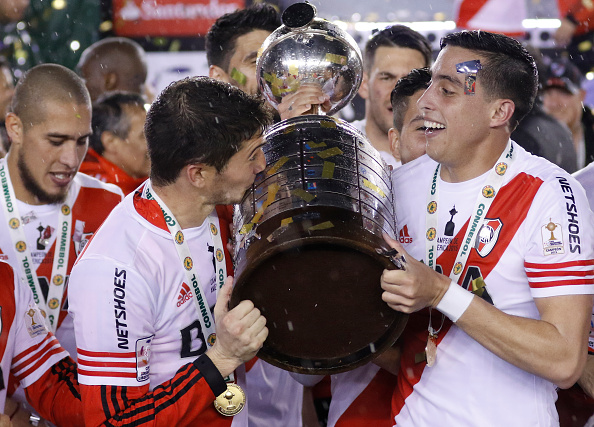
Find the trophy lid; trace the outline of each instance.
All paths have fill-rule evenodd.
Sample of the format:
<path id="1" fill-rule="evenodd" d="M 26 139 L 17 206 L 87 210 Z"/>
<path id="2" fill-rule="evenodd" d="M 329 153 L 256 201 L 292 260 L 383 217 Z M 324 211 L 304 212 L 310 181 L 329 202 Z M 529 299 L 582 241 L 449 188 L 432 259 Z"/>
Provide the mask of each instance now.
<path id="1" fill-rule="evenodd" d="M 314 6 L 307 3 L 295 3 L 286 9 L 282 16 L 283 25 L 273 32 L 265 41 L 261 47 L 257 62 L 257 74 L 261 92 L 271 105 L 277 108 L 283 97 L 298 90 L 302 83 L 317 83 L 329 97 L 331 105 L 328 115 L 333 114 L 342 108 L 356 95 L 362 80 L 363 64 L 360 50 L 354 39 L 345 31 L 333 23 L 316 17 L 316 10 Z"/>

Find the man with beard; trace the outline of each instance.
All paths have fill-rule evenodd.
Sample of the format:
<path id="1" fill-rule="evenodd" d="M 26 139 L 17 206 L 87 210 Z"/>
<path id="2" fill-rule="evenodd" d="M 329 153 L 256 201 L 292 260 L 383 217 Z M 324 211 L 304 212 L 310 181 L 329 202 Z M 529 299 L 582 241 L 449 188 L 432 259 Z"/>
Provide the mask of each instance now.
<path id="1" fill-rule="evenodd" d="M 0 182 L 2 186 L 0 238 L 0 258 L 10 264 L 30 287 L 35 301 L 44 315 L 49 328 L 71 354 L 76 355 L 72 320 L 67 315 L 66 286 L 69 274 L 77 255 L 114 206 L 122 200 L 122 194 L 119 189 L 77 172 L 86 151 L 91 130 L 91 108 L 89 94 L 82 80 L 73 72 L 59 65 L 45 64 L 30 69 L 21 79 L 15 89 L 10 112 L 6 117 L 6 130 L 12 144 L 6 157 L 0 161 Z"/>
<path id="2" fill-rule="evenodd" d="M 238 203 L 265 165 L 262 134 L 272 119 L 262 100 L 248 95 L 233 86 L 204 77 L 195 77 L 172 83 L 155 101 L 147 114 L 145 131 L 151 162 L 150 179 L 114 209 L 76 263 L 70 281 L 70 310 L 74 317 L 82 400 L 87 424 L 150 425 L 175 425 L 246 426 L 249 404 L 241 388 L 245 386 L 244 362 L 253 358 L 267 336 L 266 320 L 250 301 L 243 301 L 231 310 L 228 305 L 233 282 L 226 274 L 232 268 L 226 245 L 229 224 L 218 206 Z"/>

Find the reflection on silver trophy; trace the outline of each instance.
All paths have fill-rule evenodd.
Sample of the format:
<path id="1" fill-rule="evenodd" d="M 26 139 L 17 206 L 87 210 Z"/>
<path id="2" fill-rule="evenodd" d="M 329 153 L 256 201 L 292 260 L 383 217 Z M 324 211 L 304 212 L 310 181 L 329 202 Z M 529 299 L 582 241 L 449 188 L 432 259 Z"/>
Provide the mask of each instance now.
<path id="1" fill-rule="evenodd" d="M 251 299 L 266 318 L 270 334 L 258 356 L 270 363 L 293 372 L 320 374 L 343 372 L 367 362 L 392 345 L 406 324 L 406 316 L 390 309 L 381 299 L 380 277 L 384 268 L 396 268 L 393 254 L 382 238 L 382 232 L 395 236 L 394 204 L 389 170 L 379 154 L 359 131 L 345 122 L 328 116 L 313 114 L 282 121 L 266 131 L 264 151 L 267 165 L 235 211 L 235 242 L 236 282 L 231 301 L 232 306 L 244 299 Z M 356 94 L 362 80 L 362 63 L 359 48 L 349 35 L 332 23 L 315 17 L 315 8 L 307 3 L 296 3 L 283 13 L 283 25 L 271 34 L 262 47 L 257 66 L 261 92 L 276 107 L 285 95 L 295 92 L 304 83 L 318 83 L 330 98 L 332 114 L 348 103 Z"/>

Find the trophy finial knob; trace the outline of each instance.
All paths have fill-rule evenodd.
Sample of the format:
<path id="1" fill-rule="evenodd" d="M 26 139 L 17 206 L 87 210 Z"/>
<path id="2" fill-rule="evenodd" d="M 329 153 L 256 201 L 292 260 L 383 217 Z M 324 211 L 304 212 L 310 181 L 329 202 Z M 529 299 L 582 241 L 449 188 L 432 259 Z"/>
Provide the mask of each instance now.
<path id="1" fill-rule="evenodd" d="M 296 3 L 288 7 L 283 13 L 281 19 L 282 23 L 287 27 L 292 28 L 298 28 L 303 27 L 309 24 L 315 17 L 317 12 L 315 7 L 307 2 L 302 3 Z"/>

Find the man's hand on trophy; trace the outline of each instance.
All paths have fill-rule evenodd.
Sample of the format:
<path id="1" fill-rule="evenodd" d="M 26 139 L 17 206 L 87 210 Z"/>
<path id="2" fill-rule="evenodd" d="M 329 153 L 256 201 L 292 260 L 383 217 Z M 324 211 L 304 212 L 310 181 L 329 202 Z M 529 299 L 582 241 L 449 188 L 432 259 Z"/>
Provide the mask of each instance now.
<path id="1" fill-rule="evenodd" d="M 329 96 L 323 92 L 321 86 L 316 83 L 303 83 L 296 92 L 286 95 L 278 106 L 278 109 L 281 119 L 284 120 L 302 115 L 305 113 L 312 114 L 310 111 L 314 105 L 320 105 L 323 112 L 329 112 L 331 105 Z"/>
<path id="2" fill-rule="evenodd" d="M 268 335 L 265 319 L 251 301 L 245 300 L 229 311 L 228 306 L 233 286 L 233 277 L 228 276 L 224 285 L 219 292 L 214 311 L 216 330 L 216 340 L 213 346 L 206 353 L 224 378 L 233 372 L 238 366 L 254 357 L 263 344 Z"/>
<path id="3" fill-rule="evenodd" d="M 412 313 L 429 306 L 436 307 L 450 285 L 450 279 L 410 256 L 398 241 L 384 235 L 386 242 L 393 248 L 397 250 L 400 256 L 404 257 L 406 264 L 406 270 L 383 270 L 380 283 L 383 290 L 382 299 L 393 309 L 405 313 Z"/>

